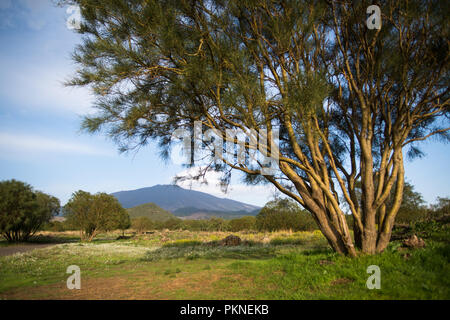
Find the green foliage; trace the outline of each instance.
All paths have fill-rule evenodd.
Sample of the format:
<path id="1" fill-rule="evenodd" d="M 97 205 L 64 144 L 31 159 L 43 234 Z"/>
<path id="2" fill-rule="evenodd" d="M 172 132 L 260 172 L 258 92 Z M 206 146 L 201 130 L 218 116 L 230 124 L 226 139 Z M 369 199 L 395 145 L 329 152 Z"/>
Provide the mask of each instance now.
<path id="1" fill-rule="evenodd" d="M 189 219 L 183 220 L 175 217 L 168 219 L 164 221 L 155 221 L 146 217 L 139 217 L 133 219 L 133 228 L 143 230 L 162 230 L 166 229 L 171 230 L 178 230 L 201 231 L 225 231 L 229 229 L 228 225 L 228 221 L 221 218 L 215 218 L 199 220 L 193 220 Z M 145 226 L 145 228 L 139 226 Z"/>
<path id="2" fill-rule="evenodd" d="M 138 218 L 133 218 L 131 223 L 131 227 L 139 233 L 143 233 L 144 232 L 155 228 L 155 226 L 154 222 L 147 217 L 136 217 Z"/>
<path id="3" fill-rule="evenodd" d="M 42 228 L 42 230 L 46 231 L 61 232 L 68 230 L 65 225 L 64 222 L 60 221 L 49 221 L 49 222 L 45 224 Z"/>
<path id="4" fill-rule="evenodd" d="M 162 229 L 166 229 L 173 230 L 180 229 L 182 224 L 182 220 L 177 218 L 172 218 L 166 221 L 161 224 L 160 225 Z"/>
<path id="5" fill-rule="evenodd" d="M 117 224 L 116 228 L 122 230 L 122 234 L 124 237 L 124 234 L 125 230 L 131 227 L 131 219 L 127 211 L 125 210 L 123 210 L 119 212 L 116 217 Z"/>
<path id="6" fill-rule="evenodd" d="M 398 224 L 394 226 L 393 233 L 393 238 L 402 239 L 415 235 L 426 240 L 430 240 L 444 242 L 450 242 L 450 225 L 449 202 L 449 198 L 438 198 L 436 203 L 430 206 L 430 208 L 424 210 L 425 214 L 421 214 L 419 218 L 413 220 L 409 219 L 406 224 Z"/>
<path id="7" fill-rule="evenodd" d="M 189 219 L 184 220 L 176 218 L 170 219 L 164 222 L 155 222 L 155 228 L 159 230 L 165 229 L 174 230 L 204 231 L 224 231 L 228 230 L 228 221 L 224 219 L 220 218 L 213 217 L 209 219 L 193 220 Z"/>
<path id="8" fill-rule="evenodd" d="M 422 195 L 414 190 L 414 186 L 408 182 L 405 182 L 403 193 L 403 197 L 401 205 L 396 217 L 395 221 L 399 223 L 410 223 L 419 221 L 425 217 L 427 212 L 425 205 L 425 201 L 423 200 Z M 386 205 L 389 209 L 393 204 L 393 200 L 394 196 L 392 194 Z"/>
<path id="9" fill-rule="evenodd" d="M 229 227 L 230 231 L 236 232 L 238 231 L 242 231 L 246 230 L 247 231 L 256 230 L 256 218 L 252 216 L 245 216 L 247 217 L 236 218 L 238 219 L 233 219 L 229 221 Z"/>
<path id="10" fill-rule="evenodd" d="M 229 228 L 228 221 L 225 220 L 221 218 L 216 218 L 214 217 L 207 220 L 207 222 L 208 228 L 207 226 L 208 231 L 227 231 Z"/>
<path id="11" fill-rule="evenodd" d="M 259 231 L 260 230 L 270 231 L 285 230 L 304 231 L 317 229 L 314 219 L 307 211 L 301 209 L 295 201 L 290 199 L 279 199 L 268 202 L 261 210 L 256 219 L 256 225 Z"/>
<path id="12" fill-rule="evenodd" d="M 426 215 L 419 221 L 414 221 L 411 225 L 411 233 L 417 234 L 419 236 L 426 239 L 430 239 L 436 241 L 450 242 L 450 198 L 442 198 L 438 197 L 436 203 L 430 206 L 430 208 L 426 211 Z"/>
<path id="13" fill-rule="evenodd" d="M 187 219 L 182 221 L 182 228 L 183 230 L 196 231 L 206 231 L 210 228 L 207 220 L 193 220 Z"/>
<path id="14" fill-rule="evenodd" d="M 441 198 L 443 197 L 438 197 L 436 203 L 431 206 L 430 215 L 434 218 L 442 218 L 450 215 L 450 199 L 449 197 Z"/>
<path id="15" fill-rule="evenodd" d="M 146 217 L 153 221 L 166 221 L 175 217 L 172 213 L 168 211 L 163 209 L 157 205 L 153 203 L 147 203 L 127 209 L 128 212 L 131 218 L 142 217 Z"/>
<path id="16" fill-rule="evenodd" d="M 425 203 L 421 194 L 415 190 L 413 185 L 405 180 L 401 205 L 395 219 L 396 223 L 408 224 L 419 221 L 425 218 L 427 214 L 427 209 Z M 394 204 L 394 198 L 395 188 L 393 188 L 386 202 L 386 208 L 391 208 Z M 355 184 L 357 185 L 356 194 L 357 198 L 361 198 L 361 188 L 360 190 L 361 182 L 359 181 Z M 349 225 L 352 226 L 353 222 Z"/>
<path id="17" fill-rule="evenodd" d="M 438 221 L 434 220 L 425 220 L 423 221 L 415 222 L 412 226 L 410 234 L 415 234 L 420 237 L 426 239 L 430 239 L 436 241 L 443 241 L 450 242 L 450 225 L 449 221 L 445 222 Z"/>
<path id="18" fill-rule="evenodd" d="M 81 190 L 74 193 L 68 202 L 64 207 L 65 214 L 68 224 L 73 226 L 82 231 L 82 240 L 86 240 L 90 241 L 101 231 L 105 231 L 118 229 L 122 229 L 129 226 L 129 216 L 127 212 L 120 204 L 114 196 L 103 193 L 91 194 Z"/>
<path id="19" fill-rule="evenodd" d="M 60 208 L 60 204 L 58 199 L 39 191 L 34 191 L 30 185 L 16 180 L 9 180 L 0 182 L 0 232 L 2 236 L 10 242 L 17 241 L 28 241 L 34 234 L 37 231 L 55 215 L 57 214 Z"/>

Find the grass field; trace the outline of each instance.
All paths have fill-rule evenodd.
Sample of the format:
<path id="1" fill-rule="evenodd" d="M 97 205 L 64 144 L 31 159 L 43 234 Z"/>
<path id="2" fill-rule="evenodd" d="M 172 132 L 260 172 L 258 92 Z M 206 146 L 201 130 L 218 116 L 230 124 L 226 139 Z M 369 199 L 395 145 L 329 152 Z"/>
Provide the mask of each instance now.
<path id="1" fill-rule="evenodd" d="M 450 247 L 448 241 L 438 241 L 428 240 L 426 248 L 414 250 L 399 248 L 399 243 L 393 242 L 383 254 L 353 258 L 338 256 L 332 252 L 319 232 L 234 233 L 244 241 L 240 246 L 222 247 L 218 241 L 231 233 L 216 232 L 156 231 L 154 233 L 117 241 L 117 233 L 102 234 L 93 243 L 79 243 L 76 233 L 44 233 L 41 242 L 55 241 L 52 246 L 23 253 L 0 257 L 0 299 L 450 299 Z M 66 270 L 69 265 L 78 265 L 81 270 L 81 290 L 68 290 L 66 284 L 67 277 Z M 365 284 L 370 275 L 366 271 L 369 265 L 378 265 L 381 270 L 381 289 L 369 290 Z"/>

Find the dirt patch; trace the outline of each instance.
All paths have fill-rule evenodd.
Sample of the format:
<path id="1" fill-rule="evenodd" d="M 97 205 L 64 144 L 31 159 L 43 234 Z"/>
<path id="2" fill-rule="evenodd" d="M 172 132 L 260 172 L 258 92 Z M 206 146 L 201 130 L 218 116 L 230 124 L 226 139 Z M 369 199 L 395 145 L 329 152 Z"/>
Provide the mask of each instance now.
<path id="1" fill-rule="evenodd" d="M 71 290 L 67 289 L 65 280 L 55 284 L 32 287 L 24 287 L 10 290 L 0 294 L 0 299 L 23 300 L 21 299 L 44 300 L 162 300 L 185 299 L 207 299 L 211 297 L 235 298 L 236 293 L 222 292 L 227 286 L 223 284 L 243 283 L 249 279 L 244 279 L 237 275 L 229 275 L 207 270 L 195 273 L 182 273 L 156 276 L 151 272 L 140 272 L 126 276 L 119 276 L 104 278 L 89 278 L 81 280 L 81 290 Z"/>
<path id="2" fill-rule="evenodd" d="M 0 247 L 0 256 L 5 256 L 12 255 L 18 253 L 22 253 L 34 250 L 35 249 L 40 249 L 56 245 L 57 244 L 20 244 L 16 245 L 12 245 L 4 247 Z"/>

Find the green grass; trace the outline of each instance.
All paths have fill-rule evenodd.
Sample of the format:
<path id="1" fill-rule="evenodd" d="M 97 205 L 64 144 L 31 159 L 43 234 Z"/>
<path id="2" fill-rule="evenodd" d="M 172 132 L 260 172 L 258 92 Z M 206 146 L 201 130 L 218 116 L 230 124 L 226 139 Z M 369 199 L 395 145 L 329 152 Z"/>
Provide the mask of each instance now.
<path id="1" fill-rule="evenodd" d="M 21 297 L 43 298 L 52 297 L 46 287 L 59 284 L 60 290 L 58 294 L 66 294 L 68 290 L 64 288 L 67 277 L 66 270 L 69 265 L 77 265 L 82 269 L 82 282 L 98 279 L 107 286 L 110 280 L 118 278 L 123 280 L 127 289 L 113 298 L 126 298 L 129 293 L 135 297 L 173 299 L 449 299 L 450 246 L 448 241 L 427 240 L 427 248 L 415 250 L 399 250 L 399 243 L 392 243 L 384 253 L 372 256 L 362 255 L 356 258 L 342 257 L 330 251 L 323 238 L 316 233 L 302 233 L 280 232 L 272 234 L 238 234 L 244 239 L 242 246 L 224 247 L 217 242 L 227 233 L 201 232 L 197 233 L 181 231 L 177 232 L 160 232 L 140 238 L 114 241 L 112 235 L 106 235 L 92 243 L 67 243 L 12 256 L 0 257 L 0 298 L 11 298 L 11 292 L 19 292 Z M 365 284 L 369 275 L 366 271 L 369 265 L 378 265 L 381 270 L 381 290 L 368 290 Z M 29 293 L 27 288 L 32 288 L 33 294 Z M 98 296 L 87 296 L 94 299 Z"/>
<path id="2" fill-rule="evenodd" d="M 166 259 L 173 259 L 184 258 L 189 260 L 200 259 L 210 259 L 215 260 L 224 258 L 245 260 L 266 258 L 274 256 L 276 251 L 274 247 L 260 246 L 239 246 L 231 247 L 209 246 L 205 245 L 201 246 L 197 245 L 190 247 L 163 247 L 147 253 L 143 259 L 143 261 L 156 261 Z"/>
<path id="3" fill-rule="evenodd" d="M 71 265 L 77 265 L 83 270 L 83 274 L 87 276 L 108 275 L 112 266 L 132 262 L 145 253 L 144 247 L 139 250 L 126 247 L 121 247 L 112 244 L 108 245 L 96 244 L 70 243 L 72 244 L 62 244 L 49 248 L 41 249 L 30 252 L 12 255 L 13 256 L 0 257 L 0 292 L 13 288 L 32 285 L 41 285 L 58 282 L 67 278 L 66 271 L 67 267 Z"/>
<path id="4" fill-rule="evenodd" d="M 255 285 L 261 286 L 261 293 L 255 298 L 268 299 L 450 299 L 450 282 L 448 276 L 450 272 L 450 248 L 448 244 L 432 243 L 427 248 L 411 251 L 388 250 L 379 255 L 350 258 L 339 256 L 328 250 L 320 250 L 297 253 L 293 252 L 267 260 L 262 260 L 245 262 L 241 261 L 233 263 L 232 267 L 234 271 L 256 280 Z M 381 273 L 381 290 L 367 290 L 366 282 L 369 275 L 366 271 L 369 265 L 376 265 L 380 267 Z M 262 290 L 265 286 L 271 290 Z M 326 261 L 323 265 L 319 261 Z"/>

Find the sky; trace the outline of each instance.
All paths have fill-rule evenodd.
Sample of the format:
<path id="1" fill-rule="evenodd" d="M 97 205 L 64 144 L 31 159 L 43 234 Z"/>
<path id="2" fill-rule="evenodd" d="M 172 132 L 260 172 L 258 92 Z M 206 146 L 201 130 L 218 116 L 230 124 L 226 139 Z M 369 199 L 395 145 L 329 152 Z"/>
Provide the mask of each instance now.
<path id="1" fill-rule="evenodd" d="M 172 183 L 174 176 L 187 172 L 185 168 L 170 161 L 160 160 L 157 146 L 153 143 L 133 154 L 120 154 L 116 145 L 101 134 L 91 135 L 79 131 L 82 116 L 94 112 L 92 106 L 93 98 L 86 88 L 67 88 L 62 84 L 77 70 L 70 57 L 76 45 L 81 42 L 80 36 L 68 28 L 66 23 L 71 13 L 67 7 L 56 7 L 51 0 L 0 0 L 0 180 L 16 179 L 29 183 L 36 189 L 57 196 L 64 205 L 73 192 L 80 189 L 91 192 L 112 192 Z M 426 156 L 405 164 L 407 178 L 430 204 L 438 197 L 449 196 L 450 174 L 448 168 L 450 161 L 450 145 L 426 141 L 422 146 Z M 228 193 L 224 194 L 217 185 L 219 174 L 211 173 L 208 177 L 208 185 L 184 182 L 181 186 L 260 206 L 273 198 L 274 188 L 270 186 L 247 186 L 241 182 L 239 173 L 234 174 Z"/>

